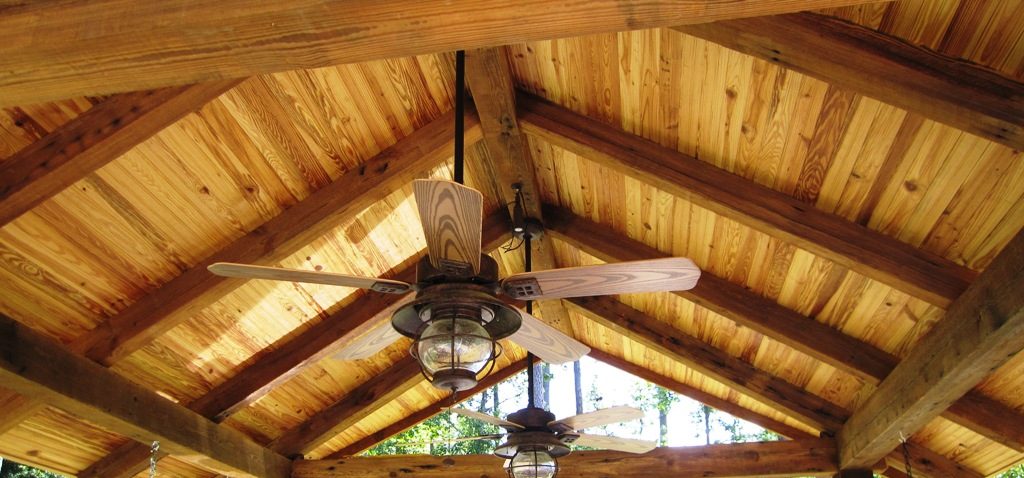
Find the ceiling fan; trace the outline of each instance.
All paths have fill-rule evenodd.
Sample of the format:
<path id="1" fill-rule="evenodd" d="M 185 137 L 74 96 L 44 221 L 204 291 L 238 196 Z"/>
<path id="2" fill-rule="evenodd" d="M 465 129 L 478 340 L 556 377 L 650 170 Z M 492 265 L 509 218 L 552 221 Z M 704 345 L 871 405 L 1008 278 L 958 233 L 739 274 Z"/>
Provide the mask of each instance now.
<path id="1" fill-rule="evenodd" d="M 534 405 L 534 372 L 532 364 L 528 368 L 528 384 L 529 403 L 527 407 L 511 414 L 503 419 L 468 409 L 452 408 L 452 412 L 506 429 L 504 433 L 456 439 L 460 441 L 485 440 L 501 440 L 504 436 L 504 441 L 495 448 L 494 454 L 506 459 L 504 466 L 511 478 L 552 478 L 558 471 L 557 459 L 570 453 L 570 444 L 635 453 L 644 453 L 657 447 L 653 441 L 580 433 L 583 429 L 642 418 L 644 413 L 635 407 L 619 406 L 594 411 L 556 420 L 554 414 Z"/>
<path id="2" fill-rule="evenodd" d="M 231 263 L 216 263 L 207 267 L 212 273 L 226 277 L 278 280 L 363 288 L 381 293 L 404 294 L 417 291 L 415 299 L 403 305 L 392 315 L 392 327 L 381 327 L 345 347 L 337 356 L 345 360 L 371 356 L 403 335 L 416 340 L 409 351 L 418 361 L 425 376 L 438 388 L 456 391 L 466 390 L 476 385 L 478 376 L 502 351 L 498 339 L 509 338 L 549 363 L 562 363 L 575 360 L 589 352 L 589 348 L 500 299 L 499 294 L 517 300 L 554 299 L 584 296 L 691 289 L 696 283 L 701 271 L 687 258 L 670 258 L 522 273 L 499 279 L 497 262 L 481 252 L 483 201 L 480 191 L 461 185 L 463 157 L 461 120 L 462 116 L 462 56 L 460 51 L 457 60 L 455 177 L 458 182 L 443 180 L 415 180 L 414 194 L 427 245 L 427 255 L 417 263 L 416 283 L 327 272 L 288 269 Z M 516 231 L 525 235 L 528 251 L 531 232 Z"/>

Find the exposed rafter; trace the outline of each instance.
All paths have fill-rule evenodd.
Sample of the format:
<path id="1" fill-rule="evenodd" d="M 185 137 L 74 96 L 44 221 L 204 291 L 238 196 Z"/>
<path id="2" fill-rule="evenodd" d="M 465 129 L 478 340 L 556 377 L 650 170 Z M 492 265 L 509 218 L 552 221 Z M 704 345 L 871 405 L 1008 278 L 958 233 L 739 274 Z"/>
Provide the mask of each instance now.
<path id="1" fill-rule="evenodd" d="M 355 300 L 293 338 L 257 359 L 254 363 L 189 405 L 190 409 L 215 421 L 222 421 L 235 412 L 265 396 L 275 387 L 297 375 L 308 366 L 324 358 L 380 320 L 386 320 L 397 305 L 404 301 L 400 296 L 368 293 Z M 135 475 L 148 464 L 149 447 L 143 443 L 131 442 L 120 447 L 79 474 L 79 478 L 127 478 Z M 508 240 L 510 227 L 506 215 L 502 212 L 486 217 L 483 222 L 482 250 L 494 250 Z M 415 266 L 408 266 L 393 274 L 386 274 L 390 278 L 411 282 L 415 282 Z"/>
<path id="2" fill-rule="evenodd" d="M 910 436 L 949 407 L 955 401 L 1024 347 L 1024 260 L 1024 232 L 1020 232 L 993 260 L 991 264 L 956 302 L 949 309 L 947 313 L 880 385 L 844 426 L 839 436 L 840 448 L 840 462 L 843 468 L 859 468 L 876 461 L 898 446 L 900 434 Z"/>
<path id="3" fill-rule="evenodd" d="M 472 91 L 485 143 L 489 152 L 487 169 L 492 172 L 496 190 L 500 194 L 499 203 L 512 206 L 516 200 L 512 185 L 519 185 L 523 200 L 524 214 L 539 221 L 543 221 L 542 211 L 533 162 L 525 145 L 525 138 L 519 128 L 515 102 L 516 93 L 505 53 L 501 47 L 468 51 L 466 61 L 466 78 Z M 539 303 L 545 322 L 570 335 L 569 317 L 560 301 L 544 301 Z M 558 267 L 549 243 L 541 237 L 531 241 L 535 252 L 532 256 L 535 270 L 550 270 Z"/>
<path id="4" fill-rule="evenodd" d="M 798 13 L 785 15 L 746 18 L 679 27 L 675 30 L 697 36 L 811 76 L 847 90 L 868 96 L 1019 150 L 1024 149 L 1024 85 L 989 69 L 955 58 L 950 58 L 871 29 L 819 14 Z"/>
<path id="5" fill-rule="evenodd" d="M 229 8 L 197 0 L 173 0 L 148 5 L 103 0 L 76 4 L 28 4 L 5 8 L 0 15 L 0 31 L 19 41 L 0 43 L 0 107 L 87 95 L 123 92 L 291 70 L 500 45 L 519 42 L 773 14 L 857 4 L 863 0 L 727 0 L 671 1 L 603 0 L 581 3 L 535 0 L 528 3 L 479 0 L 460 3 L 457 9 L 445 0 L 404 0 L 381 3 L 325 3 L 313 0 L 299 0 L 281 4 L 253 0 L 236 2 Z M 118 25 L 105 31 L 96 25 Z"/>
<path id="6" fill-rule="evenodd" d="M 138 300 L 106 322 L 101 324 L 72 344 L 72 349 L 100 362 L 111 364 L 142 347 L 163 333 L 234 290 L 243 281 L 210 274 L 205 268 L 213 262 L 242 262 L 268 265 L 276 263 L 411 180 L 415 176 L 450 157 L 453 139 L 453 113 L 448 113 L 429 123 L 313 194 L 258 228 L 196 264 L 152 293 Z M 480 130 L 474 115 L 467 115 L 466 140 L 470 144 L 480 139 Z"/>
<path id="7" fill-rule="evenodd" d="M 703 476 L 726 477 L 779 477 L 817 475 L 836 471 L 834 442 L 829 439 L 805 439 L 789 441 L 763 442 L 672 448 L 659 448 L 644 454 L 604 451 L 577 451 L 559 460 L 559 478 L 605 477 L 632 478 Z M 442 457 L 414 455 L 410 456 L 362 457 L 296 462 L 292 478 L 386 478 L 390 476 L 401 476 L 409 478 L 476 478 L 502 475 L 501 459 L 491 455 L 446 456 Z"/>
<path id="8" fill-rule="evenodd" d="M 834 215 L 819 210 L 792 197 L 757 184 L 697 159 L 531 96 L 519 95 L 519 112 L 521 128 L 528 134 L 539 136 L 552 144 L 692 202 L 719 214 L 786 241 L 854 271 L 945 308 L 960 295 L 975 276 L 969 269 Z"/>
<path id="9" fill-rule="evenodd" d="M 610 297 L 585 297 L 564 300 L 572 309 L 603 326 L 640 343 L 649 349 L 660 353 L 745 394 L 817 430 L 832 432 L 839 430 L 848 415 L 847 411 L 794 385 L 758 369 L 746 362 L 676 329 L 672 325 L 649 316 Z"/>
<path id="10" fill-rule="evenodd" d="M 856 375 L 869 384 L 879 384 L 899 362 L 896 357 L 816 320 L 801 314 L 704 270 L 696 288 L 686 291 L 679 291 L 675 294 L 837 368 Z M 545 205 L 547 230 L 550 235 L 606 262 L 613 262 L 650 259 L 669 256 L 644 244 L 621 236 L 603 226 L 579 217 L 562 208 Z M 972 391 L 956 402 L 943 416 L 993 440 L 1020 451 L 1024 451 L 1024 416 L 998 402 Z"/>
<path id="11" fill-rule="evenodd" d="M 140 386 L 93 362 L 69 352 L 56 342 L 7 317 L 0 316 L 0 374 L 4 387 L 69 412 L 94 424 L 140 441 L 159 440 L 164 449 L 176 454 L 207 457 L 201 461 L 203 466 L 236 476 L 251 476 L 265 478 L 285 478 L 289 476 L 290 461 L 259 445 L 237 430 L 217 424 Z"/>
<path id="12" fill-rule="evenodd" d="M 180 87 L 175 87 L 116 95 L 106 99 L 0 163 L 0 227 L 8 223 L 129 150 L 158 132 L 237 85 L 242 80 L 227 80 Z"/>

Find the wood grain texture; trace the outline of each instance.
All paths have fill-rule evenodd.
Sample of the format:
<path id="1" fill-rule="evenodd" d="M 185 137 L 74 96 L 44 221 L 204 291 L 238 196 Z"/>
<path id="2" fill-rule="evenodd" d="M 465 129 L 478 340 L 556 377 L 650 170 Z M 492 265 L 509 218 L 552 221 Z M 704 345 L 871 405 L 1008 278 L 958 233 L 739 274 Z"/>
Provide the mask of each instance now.
<path id="1" fill-rule="evenodd" d="M 328 456 L 328 459 L 340 458 L 355 455 L 372 447 L 444 411 L 451 406 L 451 398 L 446 398 L 431 404 L 422 409 L 415 412 L 388 426 L 344 447 Z M 476 386 L 465 392 L 459 397 L 464 401 L 526 369 L 527 361 L 523 359 L 501 368 L 482 378 Z"/>
<path id="2" fill-rule="evenodd" d="M 506 56 L 506 48 L 488 48 L 467 51 L 466 66 L 466 77 L 480 118 L 483 140 L 487 147 L 486 167 L 491 173 L 491 178 L 500 203 L 508 206 L 510 214 L 515 215 L 516 193 L 512 186 L 518 186 L 523 208 L 522 214 L 539 222 L 543 222 L 540 199 L 534 163 L 525 144 L 525 138 L 520 130 L 516 109 L 516 91 Z M 565 334 L 571 336 L 570 319 L 563 305 L 558 301 L 540 302 L 540 308 L 546 323 Z M 559 267 L 546 240 L 542 235 L 531 240 L 533 269 L 547 270 Z"/>
<path id="3" fill-rule="evenodd" d="M 3 412 L 0 416 L 0 435 L 17 426 L 23 421 L 45 409 L 46 405 L 43 403 L 18 394 L 4 390 L 0 391 L 0 408 Z"/>
<path id="4" fill-rule="evenodd" d="M 879 384 L 898 364 L 898 358 L 829 326 L 704 271 L 696 287 L 676 294 L 828 364 L 856 375 L 871 385 Z M 667 255 L 644 244 L 618 236 L 605 227 L 578 217 L 563 208 L 545 206 L 549 234 L 602 260 L 611 262 L 659 258 Z M 1024 447 L 1024 417 L 1011 408 L 972 390 L 955 402 L 943 416 L 993 440 L 1019 451 Z"/>
<path id="5" fill-rule="evenodd" d="M 222 262 L 218 262 L 206 267 L 210 272 L 220 276 L 247 279 L 257 279 L 320 284 L 347 287 L 371 289 L 377 292 L 403 294 L 411 291 L 411 285 L 407 282 L 318 271 L 300 270 Z"/>
<path id="6" fill-rule="evenodd" d="M 911 469 L 914 476 L 922 476 L 936 478 L 983 478 L 983 474 L 962 465 L 913 442 L 908 442 L 908 452 L 910 456 Z M 901 449 L 897 449 L 886 457 L 884 461 L 890 468 L 895 467 L 902 470 L 906 468 L 905 459 Z"/>
<path id="7" fill-rule="evenodd" d="M 837 431 L 848 416 L 849 412 L 800 388 L 771 375 L 700 340 L 681 333 L 669 324 L 659 321 L 608 297 L 566 298 L 566 303 L 589 318 L 642 344 L 674 359 L 768 405 L 789 416 L 816 429 L 826 431 Z"/>
<path id="8" fill-rule="evenodd" d="M 569 426 L 572 430 L 583 430 L 588 428 L 634 420 L 643 418 L 643 411 L 634 407 L 624 406 L 616 406 L 607 408 L 555 420 L 550 424 L 559 423 Z"/>
<path id="9" fill-rule="evenodd" d="M 686 290 L 693 288 L 697 283 L 701 272 L 691 260 L 684 258 L 662 258 L 653 260 L 635 261 L 580 267 L 563 268 L 516 274 L 502 280 L 502 287 L 508 295 L 521 300 L 535 299 L 540 300 L 587 296 Z"/>
<path id="10" fill-rule="evenodd" d="M 478 191 L 451 181 L 441 180 L 419 180 L 414 181 L 414 191 L 431 263 L 436 269 L 461 276 L 472 276 L 480 271 L 482 204 L 482 194 Z"/>
<path id="11" fill-rule="evenodd" d="M 687 397 L 743 420 L 747 421 L 791 439 L 806 438 L 813 438 L 814 436 L 803 430 L 754 412 L 729 401 L 703 391 L 697 388 L 653 372 L 641 366 L 601 350 L 593 349 L 589 355 L 593 358 L 669 390 Z"/>
<path id="12" fill-rule="evenodd" d="M 422 171 L 450 157 L 453 133 L 453 119 L 450 113 L 439 118 L 390 147 L 358 168 L 352 170 L 286 211 L 192 267 L 157 290 L 135 302 L 106 323 L 100 325 L 72 344 L 72 348 L 99 362 L 113 363 L 141 347 L 153 339 L 235 289 L 242 281 L 215 276 L 206 270 L 207 265 L 217 262 L 237 262 L 271 264 L 279 261 L 320 236 L 344 220 L 361 211 Z M 466 124 L 467 143 L 471 144 L 480 138 L 476 121 L 468 116 Z"/>
<path id="13" fill-rule="evenodd" d="M 368 325 L 378 320 L 387 320 L 402 302 L 401 298 L 391 295 L 369 293 L 362 296 L 315 325 L 265 354 L 236 375 L 210 390 L 204 396 L 189 404 L 189 408 L 200 414 L 219 422 L 270 393 L 275 388 L 301 373 L 306 368 L 345 347 Z M 133 476 L 147 465 L 149 449 L 146 444 L 131 442 L 121 447 L 83 472 L 85 478 Z M 483 239 L 484 247 L 489 250 L 496 248 L 509 238 L 507 217 L 503 214 L 493 214 L 484 219 Z M 415 266 L 408 266 L 389 276 L 408 282 L 415 280 Z"/>
<path id="14" fill-rule="evenodd" d="M 368 416 L 381 407 L 424 380 L 418 362 L 412 356 L 405 356 L 385 371 L 362 384 L 331 406 L 317 413 L 297 427 L 287 431 L 270 445 L 272 449 L 286 456 L 292 457 L 305 454 L 327 441 L 334 435 Z"/>
<path id="15" fill-rule="evenodd" d="M 834 457 L 836 452 L 834 441 L 827 439 L 806 439 L 800 440 L 671 448 L 663 447 L 642 455 L 621 452 L 599 451 L 578 451 L 559 459 L 559 478 L 644 478 L 664 476 L 773 477 L 819 475 L 837 470 Z M 387 457 L 362 457 L 309 461 L 295 461 L 292 478 L 385 478 L 389 476 L 464 478 L 479 478 L 483 476 L 503 476 L 502 460 L 492 455 L 476 455 L 437 457 L 414 455 Z"/>
<path id="16" fill-rule="evenodd" d="M 588 434 L 580 434 L 578 438 L 573 442 L 577 445 L 600 449 L 633 453 L 640 454 L 648 452 L 656 448 L 657 444 L 651 441 L 637 439 Z"/>
<path id="17" fill-rule="evenodd" d="M 6 9 L 0 19 L 0 29 L 17 40 L 1 50 L 0 98 L 5 98 L 2 107 L 84 95 L 129 91 L 354 62 L 508 44 L 521 41 L 676 25 L 855 4 L 855 0 L 745 0 L 741 1 L 705 0 L 691 2 L 608 0 L 576 4 L 538 0 L 514 5 L 490 0 L 476 0 L 455 10 L 443 1 L 407 1 L 384 4 L 332 5 L 310 0 L 284 6 L 239 0 L 221 9 L 193 0 L 177 0 L 147 7 L 123 0 L 107 0 L 86 5 L 25 5 Z"/>
<path id="18" fill-rule="evenodd" d="M 895 37 L 837 19 L 811 13 L 798 13 L 768 17 L 742 19 L 679 27 L 679 31 L 700 37 L 820 79 L 841 88 L 871 97 L 1019 150 L 1024 148 L 1024 85 L 989 69 L 915 45 Z M 813 42 L 814 48 L 806 47 Z"/>
<path id="19" fill-rule="evenodd" d="M 523 347 L 544 361 L 550 364 L 559 364 L 576 361 L 589 352 L 590 348 L 524 311 L 520 311 L 522 318 L 521 326 L 509 339 Z"/>
<path id="20" fill-rule="evenodd" d="M 152 392 L 121 377 L 97 364 L 66 351 L 58 344 L 6 317 L 0 317 L 0 370 L 6 387 L 84 418 L 93 423 L 140 441 L 158 439 L 165 450 L 176 454 L 205 456 L 204 465 L 223 472 L 243 476 L 287 478 L 290 465 L 289 461 L 259 445 L 237 430 L 218 425 Z"/>
<path id="21" fill-rule="evenodd" d="M 1024 347 L 1024 297 L 1019 292 L 1024 289 L 1024 233 L 1020 233 L 951 307 L 944 318 L 925 336 L 848 421 L 839 435 L 841 450 L 840 460 L 843 467 L 865 466 L 888 454 L 899 442 L 899 434 L 912 435 L 943 411 L 994 370 Z"/>
<path id="22" fill-rule="evenodd" d="M 0 226 L 4 225 L 120 156 L 140 143 L 239 84 L 242 80 L 227 80 L 180 87 L 175 87 L 115 95 L 94 106 L 76 118 L 55 129 L 0 164 Z"/>
<path id="23" fill-rule="evenodd" d="M 967 286 L 974 277 L 973 273 L 964 267 L 833 215 L 818 210 L 794 198 L 766 188 L 683 154 L 527 95 L 519 97 L 520 118 L 525 132 L 542 138 L 558 146 L 756 229 L 780 238 L 845 267 L 940 306 L 948 306 Z"/>

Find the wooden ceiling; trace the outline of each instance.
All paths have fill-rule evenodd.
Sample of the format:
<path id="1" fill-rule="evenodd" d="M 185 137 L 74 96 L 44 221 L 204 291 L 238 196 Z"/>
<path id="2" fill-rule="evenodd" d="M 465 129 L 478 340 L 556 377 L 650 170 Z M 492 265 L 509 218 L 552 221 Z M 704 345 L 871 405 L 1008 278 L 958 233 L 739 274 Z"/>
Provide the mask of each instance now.
<path id="1" fill-rule="evenodd" d="M 0 28 L 13 40 L 0 45 L 0 315 L 0 375 L 0 456 L 81 477 L 144 476 L 151 440 L 160 438 L 166 476 L 288 476 L 289 457 L 306 456 L 293 476 L 374 476 L 392 464 L 346 458 L 438 412 L 446 396 L 423 382 L 403 340 L 365 361 L 332 360 L 332 352 L 384 324 L 397 299 L 343 288 L 227 279 L 206 273 L 209 262 L 236 261 L 412 280 L 424 243 L 409 183 L 415 177 L 451 178 L 453 49 L 467 48 L 467 76 L 476 111 L 467 117 L 467 184 L 485 193 L 484 243 L 506 274 L 522 270 L 521 252 L 501 252 L 510 235 L 506 209 L 513 182 L 524 183 L 528 210 L 548 228 L 534 258 L 538 269 L 676 255 L 692 258 L 705 272 L 693 291 L 543 302 L 541 318 L 594 348 L 593 357 L 797 440 L 791 444 L 711 449 L 686 470 L 666 464 L 691 460 L 687 450 L 660 450 L 629 471 L 677 476 L 714 469 L 721 476 L 802 476 L 869 467 L 899 478 L 898 435 L 910 435 L 915 476 L 988 476 L 1024 460 L 1024 367 L 1021 296 L 1024 280 L 1024 3 L 995 0 L 808 1 L 590 2 L 466 2 L 453 9 L 435 1 L 330 5 L 304 0 L 275 4 L 237 0 L 230 6 L 183 0 L 147 5 L 118 0 L 46 2 L 0 8 Z M 497 463 L 474 456 L 443 469 L 447 476 L 476 476 Z M 524 368 L 524 351 L 512 345 L 489 384 Z M 401 461 L 427 477 L 431 461 Z M 729 456 L 762 456 L 759 464 L 726 460 Z M 579 467 L 607 455 L 573 457 Z"/>

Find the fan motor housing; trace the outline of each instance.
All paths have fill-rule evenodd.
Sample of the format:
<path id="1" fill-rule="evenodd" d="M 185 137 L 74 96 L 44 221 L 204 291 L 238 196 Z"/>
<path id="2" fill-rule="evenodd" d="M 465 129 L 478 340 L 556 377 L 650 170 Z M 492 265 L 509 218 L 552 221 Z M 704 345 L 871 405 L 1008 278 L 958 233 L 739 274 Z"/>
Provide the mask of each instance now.
<path id="1" fill-rule="evenodd" d="M 433 285 L 445 283 L 465 283 L 489 286 L 497 293 L 499 289 L 498 282 L 498 266 L 495 260 L 489 256 L 481 254 L 480 261 L 480 271 L 474 275 L 469 268 L 454 268 L 444 264 L 439 270 L 432 264 L 428 255 L 421 258 L 417 264 L 417 285 L 419 289 L 428 288 Z"/>

